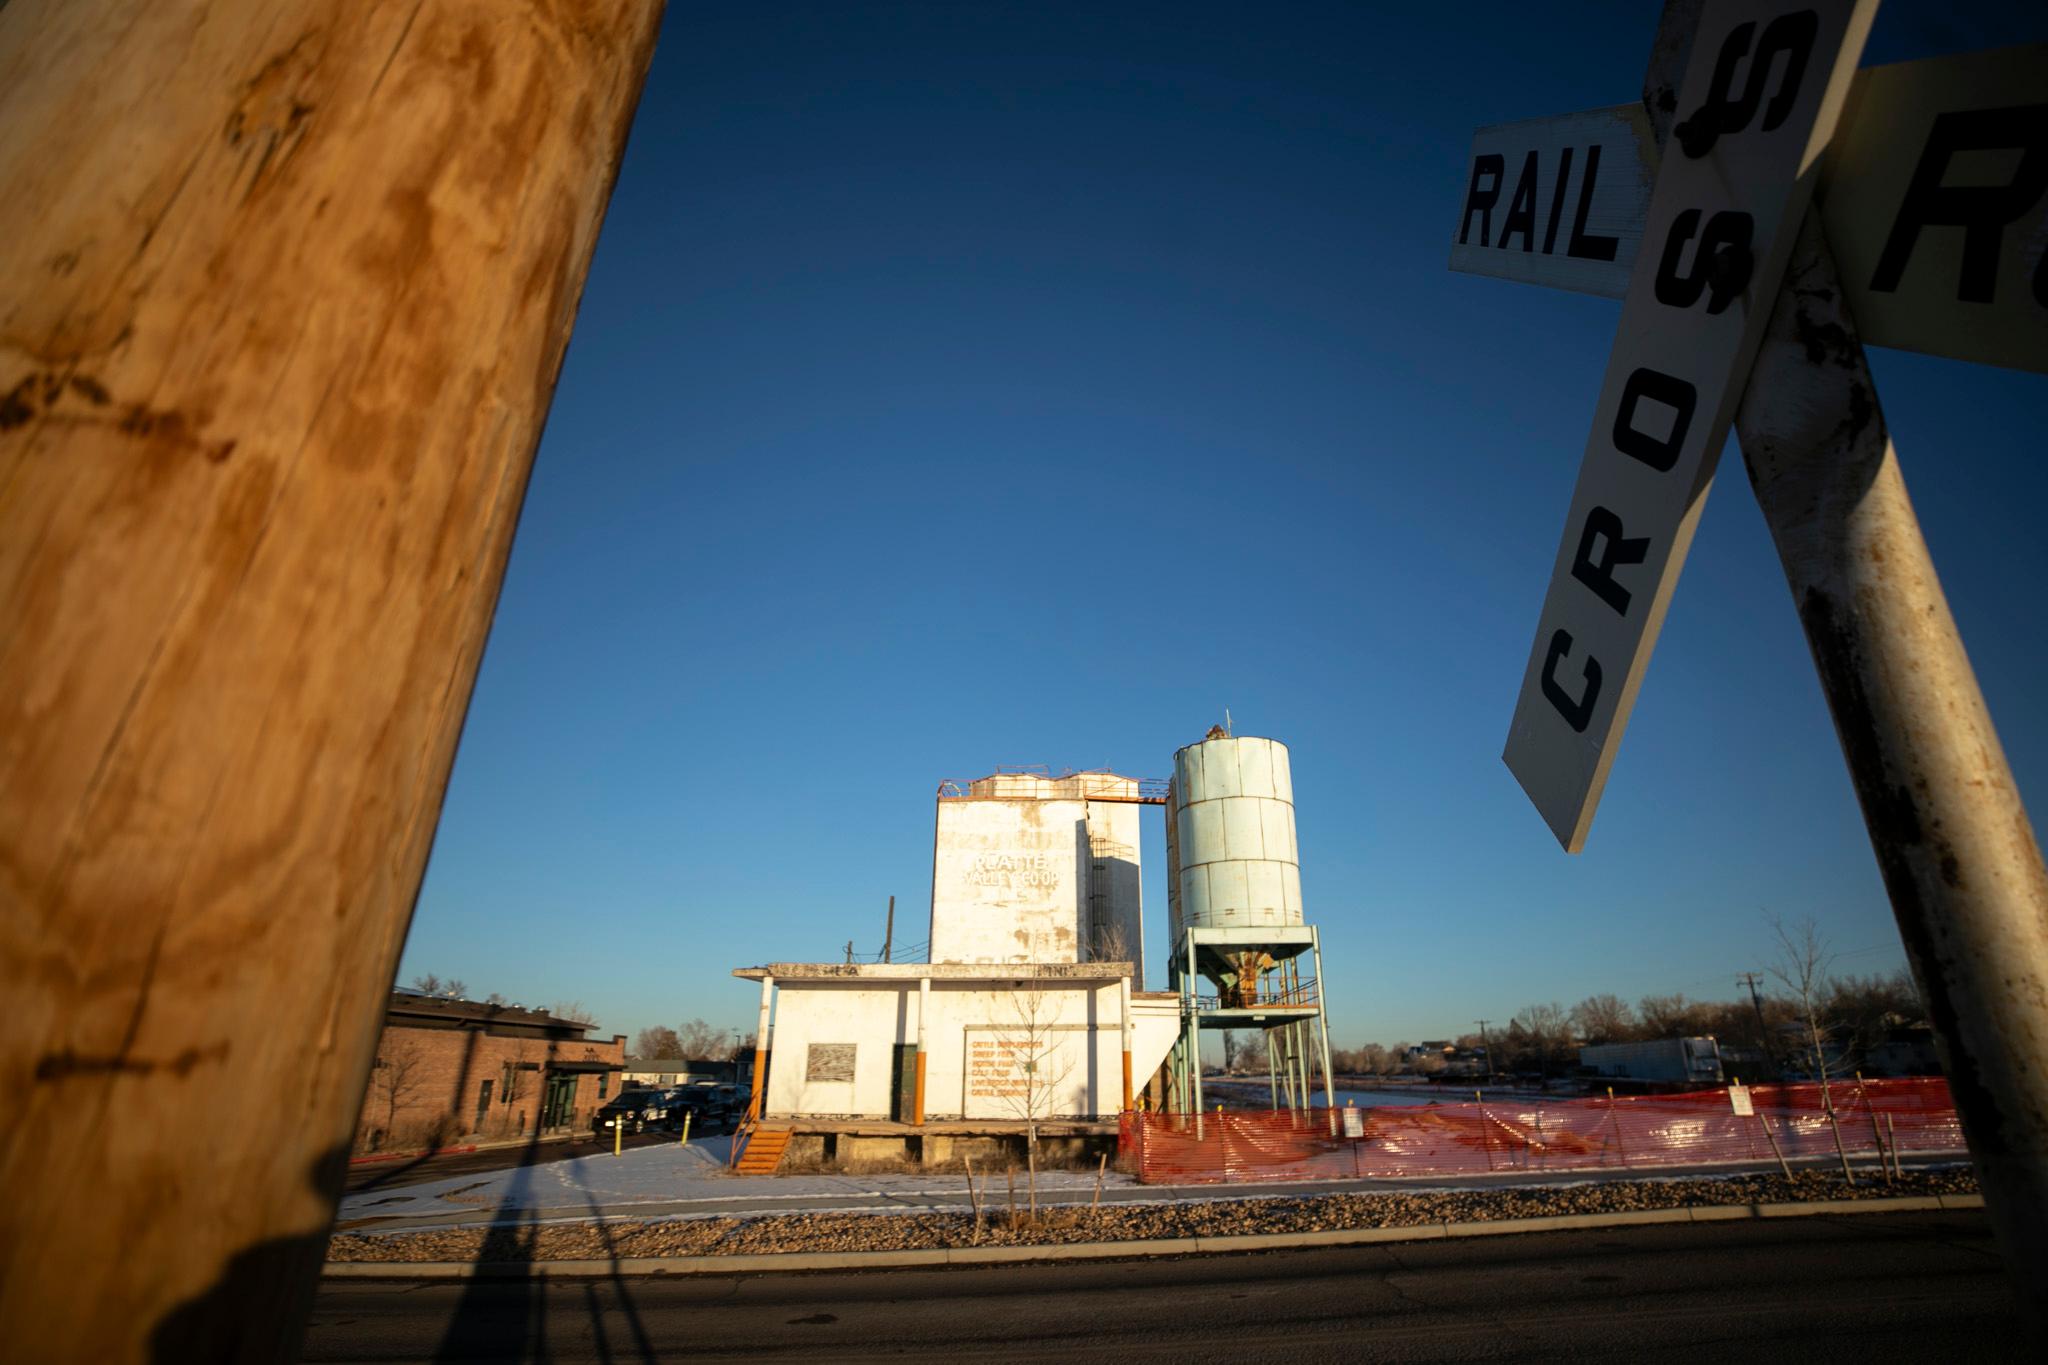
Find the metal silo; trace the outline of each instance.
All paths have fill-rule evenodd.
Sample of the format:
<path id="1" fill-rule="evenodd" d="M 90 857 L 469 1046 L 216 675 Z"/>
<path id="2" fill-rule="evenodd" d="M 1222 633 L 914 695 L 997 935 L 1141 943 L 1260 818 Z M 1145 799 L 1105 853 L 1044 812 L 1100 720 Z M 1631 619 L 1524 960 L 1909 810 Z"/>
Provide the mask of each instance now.
<path id="1" fill-rule="evenodd" d="M 1312 1073 L 1320 1062 L 1324 1106 L 1335 1109 L 1317 929 L 1305 923 L 1288 746 L 1273 739 L 1232 735 L 1221 726 L 1176 753 L 1167 802 L 1168 899 L 1173 938 L 1168 970 L 1182 1003 L 1182 1036 L 1173 1050 L 1173 1107 L 1203 1123 L 1200 1037 L 1205 1030 L 1256 1030 L 1266 1035 L 1269 1091 L 1275 1108 L 1307 1108 L 1311 1103 Z"/>
<path id="2" fill-rule="evenodd" d="M 1176 935 L 1185 928 L 1297 926 L 1304 922 L 1288 748 L 1266 737 L 1210 737 L 1176 752 L 1169 811 L 1169 911 Z"/>

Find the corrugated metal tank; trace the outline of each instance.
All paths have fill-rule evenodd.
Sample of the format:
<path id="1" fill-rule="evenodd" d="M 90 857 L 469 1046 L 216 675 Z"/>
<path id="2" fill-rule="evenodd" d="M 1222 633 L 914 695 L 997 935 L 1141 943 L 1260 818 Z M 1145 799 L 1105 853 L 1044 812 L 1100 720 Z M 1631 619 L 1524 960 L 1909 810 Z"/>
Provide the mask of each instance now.
<path id="1" fill-rule="evenodd" d="M 1266 737 L 1212 737 L 1177 751 L 1168 811 L 1168 909 L 1176 941 L 1185 927 L 1297 926 L 1304 923 L 1288 748 Z"/>

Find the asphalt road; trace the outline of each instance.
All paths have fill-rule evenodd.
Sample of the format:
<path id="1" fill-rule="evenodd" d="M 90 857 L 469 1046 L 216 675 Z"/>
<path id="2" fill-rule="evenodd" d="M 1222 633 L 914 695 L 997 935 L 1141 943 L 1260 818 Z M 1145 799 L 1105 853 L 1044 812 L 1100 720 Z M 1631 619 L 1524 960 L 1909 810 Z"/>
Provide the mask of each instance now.
<path id="1" fill-rule="evenodd" d="M 394 1188 L 468 1174 L 483 1174 L 611 1151 L 611 1142 L 586 1136 L 573 1140 L 559 1140 L 514 1147 L 492 1148 L 471 1153 L 370 1163 L 351 1167 L 346 1181 L 345 1193 Z M 677 1142 L 677 1134 L 649 1132 L 625 1137 L 622 1145 L 627 1149 Z"/>
<path id="2" fill-rule="evenodd" d="M 1944 1212 L 1664 1226 L 1168 1260 L 926 1271 L 540 1282 L 331 1281 L 318 1294 L 303 1357 L 309 1361 L 644 1361 L 674 1359 L 1075 1361 L 1306 1362 L 1321 1360 L 1487 1360 L 1543 1357 L 1712 1362 L 1775 1360 L 1874 1362 L 2029 1359 L 1982 1213 Z"/>

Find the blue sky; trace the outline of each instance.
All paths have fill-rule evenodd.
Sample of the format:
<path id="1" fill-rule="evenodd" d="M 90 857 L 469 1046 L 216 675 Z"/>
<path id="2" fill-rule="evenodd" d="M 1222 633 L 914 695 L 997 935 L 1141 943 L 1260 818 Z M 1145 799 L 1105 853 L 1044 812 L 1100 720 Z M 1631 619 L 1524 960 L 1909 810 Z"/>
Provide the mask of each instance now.
<path id="1" fill-rule="evenodd" d="M 693 1017 L 750 1029 L 757 993 L 731 967 L 875 949 L 892 892 L 902 938 L 924 938 L 936 783 L 1027 762 L 1155 775 L 1221 715 L 1292 746 L 1305 900 L 1323 935 L 1335 1043 L 1450 1036 L 1532 1002 L 1673 991 L 1720 999 L 1770 955 L 1763 912 L 1815 917 L 1851 972 L 1899 966 L 1899 942 L 1782 575 L 1737 460 L 1726 459 L 1585 853 L 1563 855 L 1499 758 L 1620 308 L 1615 303 L 1449 272 L 1445 257 L 1475 126 L 1626 101 L 1640 85 L 1656 4 L 1573 5 L 1568 24 L 1523 6 L 671 4 L 548 424 L 400 975 L 431 971 L 531 1004 L 581 1000 L 614 1032 Z M 1873 350 L 1881 397 L 1926 532 L 2030 808 L 2048 803 L 2048 720 L 2041 712 L 2045 377 Z M 1889 2 L 1865 55 L 1873 63 L 2048 37 L 2048 12 Z M 1163 833 L 1149 810 L 1144 853 L 1153 982 L 1163 986 Z"/>

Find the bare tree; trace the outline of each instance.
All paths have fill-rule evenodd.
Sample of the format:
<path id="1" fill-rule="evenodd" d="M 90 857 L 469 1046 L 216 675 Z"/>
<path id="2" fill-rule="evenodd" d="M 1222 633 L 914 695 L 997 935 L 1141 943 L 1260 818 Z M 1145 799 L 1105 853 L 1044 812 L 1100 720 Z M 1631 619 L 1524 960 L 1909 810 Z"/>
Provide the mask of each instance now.
<path id="1" fill-rule="evenodd" d="M 641 1029 L 635 1037 L 632 1052 L 636 1059 L 645 1060 L 682 1058 L 686 1056 L 676 1030 L 665 1026 L 655 1026 Z"/>
<path id="2" fill-rule="evenodd" d="M 506 1006 L 508 1002 L 502 994 L 494 991 L 487 995 L 481 1003 L 487 1006 L 502 1008 Z"/>
<path id="3" fill-rule="evenodd" d="M 443 979 L 432 973 L 425 973 L 415 977 L 407 989 L 420 995 L 453 999 L 467 999 L 467 988 L 465 982 L 455 978 Z"/>
<path id="4" fill-rule="evenodd" d="M 388 1142 L 395 1132 L 397 1110 L 421 1090 L 424 1081 L 423 1070 L 427 1058 L 415 1040 L 402 1034 L 395 1036 L 386 1034 L 373 1064 L 371 1096 L 385 1107 L 385 1119 L 378 1145 Z"/>
<path id="5" fill-rule="evenodd" d="M 1824 1111 L 1829 1121 L 1846 1178 L 1854 1183 L 1831 1098 L 1827 1049 L 1832 1030 L 1822 1019 L 1822 1007 L 1828 991 L 1828 974 L 1833 958 L 1810 915 L 1789 928 L 1775 913 L 1766 917 L 1780 946 L 1778 960 L 1767 969 L 1789 993 L 1800 1016 L 1804 1038 L 1801 1051 L 1806 1052 L 1812 1073 L 1819 1078 Z"/>
<path id="6" fill-rule="evenodd" d="M 1822 1085 L 1824 1104 L 1828 1102 L 1828 1045 L 1835 1033 L 1824 1009 L 1830 993 L 1829 969 L 1834 960 L 1811 917 L 1789 927 L 1775 914 L 1766 916 L 1779 946 L 1778 959 L 1767 969 L 1786 991 L 1797 1013 L 1803 1038 L 1797 1057 L 1800 1067 L 1814 1075 Z"/>
<path id="7" fill-rule="evenodd" d="M 1638 1008 L 1642 1021 L 1642 1032 L 1644 1037 L 1651 1040 L 1689 1035 L 1695 1028 L 1694 1007 L 1681 992 L 1667 995 L 1646 995 L 1639 1001 Z"/>
<path id="8" fill-rule="evenodd" d="M 1627 1003 L 1611 993 L 1591 995 L 1571 1009 L 1571 1023 L 1586 1042 L 1598 1044 L 1623 1041 L 1632 1037 L 1636 1028 L 1635 1015 Z"/>
<path id="9" fill-rule="evenodd" d="M 1926 1011 L 1911 975 L 1902 968 L 1888 975 L 1864 977 L 1850 976 L 1830 980 L 1823 1011 L 1843 1045 L 1848 1065 L 1859 1065 L 1898 1028 L 1925 1023 Z"/>
<path id="10" fill-rule="evenodd" d="M 1108 922 L 1094 925 L 1091 933 L 1090 960 L 1098 962 L 1128 962 L 1133 960 L 1127 929 L 1122 922 Z"/>
<path id="11" fill-rule="evenodd" d="M 526 1049 L 522 1046 L 516 1058 L 502 1063 L 499 1090 L 500 1102 L 506 1110 L 500 1125 L 507 1127 L 516 1126 L 518 1131 L 524 1131 L 525 1111 L 514 1107 L 534 1093 L 539 1074 L 539 1067 L 526 1059 Z"/>
<path id="12" fill-rule="evenodd" d="M 595 1025 L 597 1021 L 595 1014 L 580 1001 L 558 1002 L 551 1007 L 550 1012 L 557 1019 L 588 1026 Z"/>
<path id="13" fill-rule="evenodd" d="M 700 1018 L 694 1018 L 679 1026 L 676 1033 L 680 1050 L 676 1055 L 692 1059 L 725 1060 L 731 1055 L 730 1032 L 713 1026 Z"/>
<path id="14" fill-rule="evenodd" d="M 1058 1022 L 1062 1011 L 1059 999 L 1036 984 L 1010 993 L 1009 1000 L 1014 1018 L 998 1032 L 997 1046 L 1003 1051 L 1013 1076 L 1004 1091 L 1005 1100 L 1026 1124 L 1029 1211 L 1033 1219 L 1037 1218 L 1036 1171 L 1040 1139 L 1039 1124 L 1051 1114 L 1072 1072 L 1072 1060 L 1061 1046 Z"/>
<path id="15" fill-rule="evenodd" d="M 1238 1064 L 1243 1069 L 1255 1071 L 1266 1067 L 1268 1060 L 1268 1047 L 1267 1036 L 1264 1031 L 1248 1031 L 1240 1040 L 1238 1046 Z"/>
<path id="16" fill-rule="evenodd" d="M 1571 1044 L 1571 1035 L 1569 1017 L 1563 1007 L 1556 1003 L 1525 1005 L 1510 1021 L 1510 1039 L 1520 1037 L 1527 1051 L 1525 1055 L 1533 1056 L 1541 1072 L 1546 1078 L 1560 1068 Z"/>

